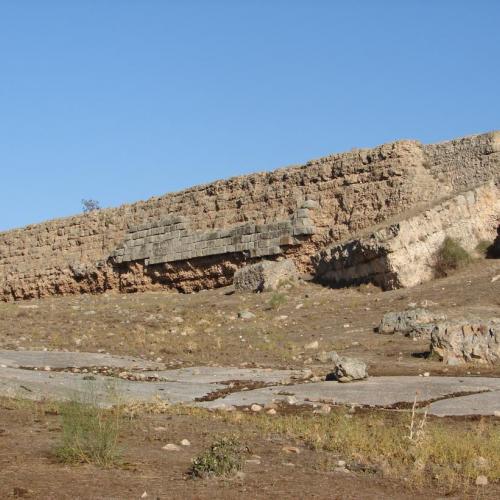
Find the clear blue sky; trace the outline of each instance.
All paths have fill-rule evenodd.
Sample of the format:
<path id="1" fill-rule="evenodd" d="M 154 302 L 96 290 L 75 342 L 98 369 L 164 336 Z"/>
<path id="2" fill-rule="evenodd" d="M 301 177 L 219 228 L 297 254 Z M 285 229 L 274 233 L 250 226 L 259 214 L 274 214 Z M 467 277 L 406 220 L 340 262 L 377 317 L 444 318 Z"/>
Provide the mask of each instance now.
<path id="1" fill-rule="evenodd" d="M 370 146 L 400 138 L 417 138 L 427 143 L 500 128 L 500 1 L 496 0 L 341 0 L 0 0 L 0 230 L 81 212 L 81 198 L 96 198 L 104 206 L 115 206 L 220 178 L 279 167 L 351 148 Z"/>

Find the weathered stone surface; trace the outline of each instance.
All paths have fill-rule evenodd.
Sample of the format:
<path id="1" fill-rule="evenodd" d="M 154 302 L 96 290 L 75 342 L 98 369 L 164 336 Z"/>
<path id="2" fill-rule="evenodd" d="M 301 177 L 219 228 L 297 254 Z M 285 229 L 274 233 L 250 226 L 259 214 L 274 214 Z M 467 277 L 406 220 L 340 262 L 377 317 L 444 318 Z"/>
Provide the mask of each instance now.
<path id="1" fill-rule="evenodd" d="M 4 367 L 0 363 L 0 396 L 30 399 L 66 400 L 75 398 L 105 406 L 127 403 L 162 401 L 213 408 L 233 409 L 238 406 L 258 405 L 264 408 L 275 408 L 276 403 L 313 405 L 317 403 L 328 404 L 368 405 L 378 407 L 398 407 L 403 403 L 411 404 L 417 392 L 420 402 L 436 401 L 429 406 L 430 413 L 437 415 L 497 415 L 500 410 L 500 379 L 479 377 L 375 377 L 352 384 L 343 384 L 333 381 L 307 383 L 308 371 L 252 369 L 243 369 L 231 367 L 196 367 L 155 372 L 139 371 L 144 377 L 137 380 L 126 380 L 98 374 L 86 374 Z M 243 391 L 235 387 L 234 392 L 218 399 L 213 399 L 214 394 L 232 387 L 227 383 L 236 380 L 266 383 L 270 385 L 261 389 Z M 64 356 L 79 353 L 53 353 L 60 356 L 59 361 L 51 360 L 54 366 L 82 364 Z M 116 362 L 106 360 L 107 366 L 121 366 L 125 358 L 117 357 Z M 41 359 L 35 358 L 31 360 L 32 366 L 40 364 Z M 161 382 L 150 375 L 161 376 Z"/>
<path id="2" fill-rule="evenodd" d="M 464 396 L 452 397 L 431 403 L 428 408 L 428 413 L 432 415 L 441 416 L 459 416 L 476 415 L 493 416 L 500 411 L 500 390 L 494 390 L 496 391 L 478 393 Z"/>
<path id="3" fill-rule="evenodd" d="M 47 351 L 26 351 L 0 350 L 0 366 L 12 367 L 43 368 L 47 366 L 58 369 L 63 368 L 107 367 L 128 369 L 155 370 L 164 368 L 163 364 L 148 361 L 128 356 L 117 356 L 99 353 L 73 352 Z"/>
<path id="4" fill-rule="evenodd" d="M 447 364 L 457 364 L 467 362 L 490 363 L 500 363 L 500 320 L 481 321 L 481 320 L 457 320 L 453 321 L 438 322 L 432 331 L 431 336 L 431 351 L 436 354 Z"/>
<path id="5" fill-rule="evenodd" d="M 418 209 L 422 205 L 499 177 L 500 153 L 500 132 L 495 132 L 425 147 L 416 141 L 400 141 L 370 149 L 355 150 L 311 161 L 304 165 L 219 181 L 114 209 L 96 210 L 84 215 L 55 220 L 0 233 L 0 300 L 30 299 L 55 294 L 96 293 L 111 290 L 131 292 L 156 288 L 175 288 L 186 292 L 230 284 L 235 270 L 246 263 L 244 252 L 253 252 L 244 236 L 263 234 L 270 237 L 258 241 L 254 255 L 283 255 L 293 259 L 301 272 L 313 273 L 314 267 L 311 257 L 324 247 L 349 239 L 358 232 L 406 211 Z M 407 245 L 400 253 L 404 266 L 413 256 L 412 245 Z M 239 236 L 239 232 L 248 224 L 256 224 L 255 233 Z M 285 234 L 273 226 L 288 223 Z M 234 235 L 235 241 L 228 242 L 229 235 Z M 257 225 L 268 228 L 259 232 Z M 391 268 L 386 273 L 390 282 Z M 385 266 L 382 259 L 376 266 Z M 402 266 L 392 259 L 393 266 Z M 374 252 L 370 246 L 365 252 Z"/>
<path id="6" fill-rule="evenodd" d="M 227 229 L 218 229 L 209 231 L 197 230 L 191 230 L 189 220 L 184 217 L 175 216 L 132 227 L 128 232 L 122 245 L 112 253 L 113 261 L 119 264 L 136 261 L 145 261 L 145 265 L 150 265 L 180 261 L 223 254 L 242 253 L 249 257 L 258 257 L 279 254 L 283 252 L 282 247 L 301 245 L 301 241 L 298 236 L 311 235 L 315 233 L 315 228 L 308 209 L 300 208 L 291 219 L 269 224 L 248 223 Z"/>
<path id="7" fill-rule="evenodd" d="M 321 403 L 358 405 L 380 407 L 391 407 L 400 405 L 401 403 L 412 404 L 417 393 L 419 402 L 426 402 L 444 398 L 453 398 L 458 393 L 461 398 L 464 393 L 479 393 L 485 391 L 492 391 L 492 398 L 500 399 L 500 378 L 472 377 L 448 377 L 384 376 L 382 377 L 372 377 L 355 383 L 345 384 L 332 381 L 287 385 L 285 392 L 283 387 L 269 387 L 231 394 L 221 399 L 199 403 L 200 406 L 213 408 L 225 406 L 248 406 L 255 403 L 262 405 L 273 403 L 284 402 L 292 394 L 296 399 L 298 404 L 306 404 Z M 462 411 L 467 412 L 467 408 L 465 404 Z M 486 411 L 491 412 L 491 407 Z"/>
<path id="8" fill-rule="evenodd" d="M 236 271 L 234 278 L 234 286 L 237 291 L 250 291 L 257 292 L 277 290 L 280 286 L 286 282 L 296 280 L 298 276 L 297 268 L 293 262 L 289 260 L 283 260 L 279 261 L 263 261 L 252 265 L 246 266 Z"/>
<path id="9" fill-rule="evenodd" d="M 399 333 L 413 337 L 429 337 L 435 325 L 435 321 L 441 321 L 446 319 L 445 315 L 441 313 L 434 313 L 422 308 L 414 308 L 396 312 L 389 312 L 384 315 L 379 326 L 378 325 L 377 331 L 382 334 L 390 334 Z"/>
<path id="10" fill-rule="evenodd" d="M 480 241 L 493 239 L 500 214 L 500 191 L 496 183 L 492 181 L 481 186 L 448 198 L 417 213 L 402 214 L 395 222 L 390 221 L 378 229 L 324 249 L 314 257 L 318 281 L 335 286 L 343 286 L 370 282 L 386 290 L 402 287 L 410 287 L 434 278 L 436 254 L 447 236 L 455 239 L 468 251 L 473 251 Z"/>

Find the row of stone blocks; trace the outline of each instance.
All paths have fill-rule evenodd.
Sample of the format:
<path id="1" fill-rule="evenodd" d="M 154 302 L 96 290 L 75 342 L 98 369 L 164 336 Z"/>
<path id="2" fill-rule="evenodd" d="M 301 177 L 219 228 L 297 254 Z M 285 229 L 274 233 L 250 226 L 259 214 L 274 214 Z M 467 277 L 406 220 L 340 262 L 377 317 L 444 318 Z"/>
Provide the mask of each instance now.
<path id="1" fill-rule="evenodd" d="M 301 244 L 299 237 L 315 234 L 315 226 L 310 217 L 310 209 L 317 207 L 316 202 L 308 199 L 294 214 L 291 219 L 268 224 L 247 223 L 231 228 L 206 231 L 200 230 L 190 230 L 187 218 L 180 216 L 173 216 L 131 227 L 123 243 L 112 255 L 116 263 L 123 263 L 142 260 L 148 265 L 186 260 L 229 253 L 246 252 L 250 258 L 283 253 L 282 247 Z"/>

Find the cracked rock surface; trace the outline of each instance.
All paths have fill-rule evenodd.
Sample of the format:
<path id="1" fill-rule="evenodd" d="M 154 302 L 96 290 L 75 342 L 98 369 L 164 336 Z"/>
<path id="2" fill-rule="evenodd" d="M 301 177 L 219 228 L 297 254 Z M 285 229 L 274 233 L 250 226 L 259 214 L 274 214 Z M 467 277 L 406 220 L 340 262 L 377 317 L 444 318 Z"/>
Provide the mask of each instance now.
<path id="1" fill-rule="evenodd" d="M 210 408 L 227 408 L 233 406 L 265 405 L 278 402 L 295 405 L 308 405 L 327 402 L 331 404 L 379 407 L 394 409 L 411 405 L 416 398 L 420 407 L 427 408 L 429 413 L 439 416 L 454 415 L 495 415 L 500 409 L 500 378 L 490 377 L 450 377 L 382 376 L 347 384 L 332 381 L 308 382 L 311 374 L 303 370 L 283 370 L 204 366 L 171 370 L 151 371 L 148 362 L 127 357 L 78 353 L 31 351 L 0 351 L 0 395 L 38 400 L 42 399 L 63 400 L 84 396 L 92 388 L 92 396 L 96 403 L 105 406 L 130 402 L 146 402 L 160 399 L 173 404 L 180 403 Z M 143 373 L 158 376 L 162 381 L 125 380 L 96 373 L 75 373 L 51 370 L 69 368 L 77 366 L 112 367 L 139 370 Z M 260 388 L 251 389 L 252 384 L 260 384 Z"/>

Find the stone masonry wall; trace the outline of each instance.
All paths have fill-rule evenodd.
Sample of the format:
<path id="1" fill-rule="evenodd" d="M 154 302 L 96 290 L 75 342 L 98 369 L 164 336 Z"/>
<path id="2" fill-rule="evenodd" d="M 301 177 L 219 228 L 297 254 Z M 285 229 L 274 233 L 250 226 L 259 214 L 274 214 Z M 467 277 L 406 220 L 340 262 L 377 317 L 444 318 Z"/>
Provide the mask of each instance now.
<path id="1" fill-rule="evenodd" d="M 234 239 L 242 227 L 269 226 L 262 232 L 274 234 L 274 242 L 261 243 L 266 255 L 276 255 L 277 250 L 294 258 L 302 270 L 312 271 L 311 257 L 318 249 L 395 215 L 436 199 L 465 185 L 474 185 L 488 177 L 499 176 L 499 132 L 432 146 L 423 146 L 416 141 L 400 141 L 369 149 L 355 150 L 311 161 L 304 165 L 223 180 L 129 205 L 51 221 L 0 233 L 0 300 L 22 299 L 57 294 L 100 292 L 110 289 L 133 291 L 158 286 L 181 289 L 185 291 L 227 284 L 235 270 L 242 262 L 259 258 L 259 252 L 236 245 L 251 242 Z M 159 221 L 182 215 L 190 233 L 182 243 L 183 250 L 174 258 L 163 258 L 180 245 L 179 241 L 166 243 L 164 226 L 161 238 L 144 253 L 137 249 L 124 259 L 139 231 L 159 231 Z M 308 214 L 311 229 L 294 235 L 293 218 L 307 200 L 317 207 Z M 199 252 L 214 231 L 228 240 L 215 252 Z M 145 237 L 159 237 L 159 232 Z"/>
<path id="2" fill-rule="evenodd" d="M 320 282 L 333 286 L 343 286 L 370 282 L 386 290 L 403 287 L 410 287 L 429 280 L 434 276 L 436 254 L 447 236 L 457 241 L 469 252 L 473 252 L 480 241 L 493 242 L 500 219 L 500 189 L 492 180 L 485 184 L 447 198 L 415 214 L 404 217 L 397 221 L 390 221 L 373 231 L 324 249 L 315 256 L 317 277 Z"/>

